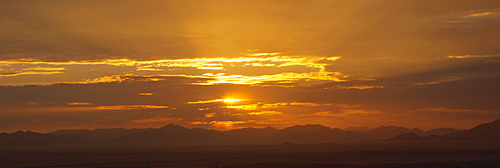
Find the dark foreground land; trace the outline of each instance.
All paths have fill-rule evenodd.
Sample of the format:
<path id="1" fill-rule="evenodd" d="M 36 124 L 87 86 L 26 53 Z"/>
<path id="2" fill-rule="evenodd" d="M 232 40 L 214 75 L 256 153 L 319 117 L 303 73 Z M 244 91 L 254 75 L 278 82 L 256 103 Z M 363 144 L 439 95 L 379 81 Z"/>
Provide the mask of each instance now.
<path id="1" fill-rule="evenodd" d="M 180 147 L 130 148 L 86 149 L 60 149 L 0 150 L 0 167 L 74 167 L 94 168 L 99 167 L 147 167 L 151 168 L 158 167 L 198 167 L 257 168 L 269 168 L 273 167 L 284 168 L 334 168 L 338 167 L 367 168 L 403 168 L 410 167 L 421 168 L 434 167 L 438 168 L 475 167 L 487 167 L 495 168 L 500 167 L 500 142 L 434 142 L 430 143 L 378 143 L 356 144 L 329 144 L 307 145 L 281 145 L 259 146 L 214 146 Z"/>

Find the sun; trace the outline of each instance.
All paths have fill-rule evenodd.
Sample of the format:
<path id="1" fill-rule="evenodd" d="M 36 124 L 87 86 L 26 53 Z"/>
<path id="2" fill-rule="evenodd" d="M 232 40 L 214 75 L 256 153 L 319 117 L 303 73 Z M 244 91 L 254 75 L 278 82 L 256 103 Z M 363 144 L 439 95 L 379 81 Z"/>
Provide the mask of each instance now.
<path id="1" fill-rule="evenodd" d="M 235 103 L 241 101 L 242 101 L 242 99 L 230 98 L 225 98 L 221 100 L 223 101 L 222 102 L 230 104 Z"/>

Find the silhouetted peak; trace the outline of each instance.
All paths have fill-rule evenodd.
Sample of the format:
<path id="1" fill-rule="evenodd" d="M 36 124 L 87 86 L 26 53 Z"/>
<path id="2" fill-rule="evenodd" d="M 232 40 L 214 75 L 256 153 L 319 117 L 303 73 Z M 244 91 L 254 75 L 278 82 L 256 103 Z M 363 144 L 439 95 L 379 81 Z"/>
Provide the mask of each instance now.
<path id="1" fill-rule="evenodd" d="M 404 133 L 393 137 L 388 140 L 390 141 L 417 141 L 422 139 L 422 137 L 413 132 L 407 132 L 409 133 Z"/>
<path id="2" fill-rule="evenodd" d="M 403 127 L 391 125 L 387 126 L 381 126 L 367 132 L 365 133 L 368 135 L 372 136 L 373 138 L 380 139 L 386 139 L 405 133 L 412 132 L 417 134 L 418 135 L 423 136 L 426 134 L 420 129 L 416 128 L 410 129 Z"/>
<path id="3" fill-rule="evenodd" d="M 372 133 L 389 132 L 397 131 L 402 132 L 413 131 L 424 132 L 418 128 L 410 129 L 403 127 L 391 125 L 388 126 L 380 126 L 376 128 L 369 131 L 368 132 L 368 133 Z"/>
<path id="4" fill-rule="evenodd" d="M 295 127 L 301 127 L 316 128 L 326 128 L 330 129 L 330 128 L 323 125 L 317 124 L 308 124 L 304 125 L 295 125 Z"/>
<path id="5" fill-rule="evenodd" d="M 500 123 L 500 118 L 496 120 L 490 123 Z"/>
<path id="6" fill-rule="evenodd" d="M 358 132 L 363 133 L 367 132 L 373 129 L 374 128 L 366 127 L 346 127 L 348 128 L 344 128 L 343 130 L 350 131 L 354 131 Z"/>
<path id="7" fill-rule="evenodd" d="M 165 129 L 172 130 L 186 130 L 188 129 L 179 125 L 176 125 L 171 123 L 167 125 L 158 129 L 163 130 L 167 130 Z"/>
<path id="8" fill-rule="evenodd" d="M 500 131 L 500 120 L 496 119 L 498 120 L 492 121 L 494 122 L 484 123 L 479 125 L 471 129 L 458 132 L 445 135 L 444 137 L 449 140 L 500 140 L 500 134 L 498 134 Z"/>
<path id="9" fill-rule="evenodd" d="M 254 130 L 258 130 L 256 128 L 252 127 L 246 127 L 248 128 L 244 128 L 229 130 L 230 131 L 241 131 Z"/>
<path id="10" fill-rule="evenodd" d="M 316 124 L 309 124 L 305 125 L 297 125 L 285 128 L 283 131 L 312 131 L 329 130 L 333 130 L 330 128 L 322 125 Z"/>
<path id="11" fill-rule="evenodd" d="M 440 136 L 452 133 L 458 132 L 461 131 L 451 127 L 449 128 L 439 128 L 431 130 L 426 131 L 427 134 L 430 135 L 435 135 Z"/>
<path id="12" fill-rule="evenodd" d="M 385 126 L 384 125 L 380 126 L 374 129 L 407 129 L 407 128 L 394 125 L 389 125 Z"/>
<path id="13" fill-rule="evenodd" d="M 27 130 L 29 131 L 26 131 L 19 130 L 13 133 L 10 134 L 15 135 L 29 135 L 40 134 L 42 133 L 38 133 Z"/>
<path id="14" fill-rule="evenodd" d="M 498 119 L 494 121 L 489 123 L 484 123 L 477 126 L 467 131 L 473 131 L 478 133 L 480 132 L 485 133 L 487 132 L 500 130 L 500 119 Z"/>
<path id="15" fill-rule="evenodd" d="M 270 126 L 268 126 L 264 128 L 260 128 L 263 130 L 279 130 L 275 128 Z"/>
<path id="16" fill-rule="evenodd" d="M 89 132 L 91 131 L 87 129 L 69 129 L 67 130 L 57 130 L 53 132 L 48 133 L 50 134 L 57 135 L 71 135 L 80 133 Z"/>
<path id="17" fill-rule="evenodd" d="M 336 131 L 344 131 L 341 129 L 340 128 L 330 128 L 331 129 Z M 329 128 L 329 127 L 328 127 Z"/>
<path id="18" fill-rule="evenodd" d="M 234 129 L 237 130 L 277 130 L 277 129 L 273 127 L 267 126 L 268 127 L 261 128 L 247 127 L 248 128 Z"/>
<path id="19" fill-rule="evenodd" d="M 489 123 L 496 126 L 500 126 L 500 119 L 498 119 L 492 122 Z"/>
<path id="20" fill-rule="evenodd" d="M 410 129 L 410 131 L 417 132 L 423 132 L 421 129 L 417 128 L 412 128 L 414 129 Z"/>
<path id="21" fill-rule="evenodd" d="M 448 128 L 442 128 L 432 129 L 435 130 L 457 130 L 457 131 L 459 130 L 451 127 Z M 433 130 L 428 130 L 431 131 Z"/>

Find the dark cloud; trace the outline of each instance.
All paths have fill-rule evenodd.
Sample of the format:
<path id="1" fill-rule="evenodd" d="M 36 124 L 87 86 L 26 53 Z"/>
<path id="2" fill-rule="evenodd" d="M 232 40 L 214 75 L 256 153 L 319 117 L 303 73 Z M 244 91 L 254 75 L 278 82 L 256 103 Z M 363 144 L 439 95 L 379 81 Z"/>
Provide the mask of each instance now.
<path id="1" fill-rule="evenodd" d="M 497 113 L 499 107 L 493 102 L 500 98 L 498 97 L 500 90 L 495 86 L 499 84 L 500 80 L 498 57 L 482 57 L 478 58 L 454 59 L 449 58 L 435 62 L 444 65 L 439 69 L 423 72 L 369 80 L 355 80 L 344 82 L 335 82 L 317 86 L 320 88 L 331 88 L 333 95 L 343 94 L 339 98 L 339 100 L 356 100 L 348 103 L 353 103 L 358 100 L 369 102 L 373 105 L 388 108 L 394 107 L 408 109 L 416 109 L 424 106 L 429 108 L 434 107 L 477 109 L 482 109 Z M 379 86 L 384 88 L 375 87 L 372 89 L 363 90 L 349 89 L 337 89 L 354 86 Z"/>
<path id="2" fill-rule="evenodd" d="M 299 1 L 276 2 L 264 1 L 207 1 L 150 1 L 146 2 L 124 1 L 89 1 L 39 1 L 35 2 L 15 1 L 3 1 L 1 17 L 3 30 L 1 34 L 3 47 L 0 53 L 2 59 L 33 58 L 51 61 L 84 60 L 119 58 L 148 59 L 227 56 L 238 56 L 254 48 L 264 52 L 279 51 L 289 54 L 336 55 L 359 58 L 374 57 L 388 57 L 401 59 L 411 57 L 430 57 L 458 53 L 473 54 L 498 53 L 498 49 L 494 45 L 494 41 L 498 35 L 498 20 L 493 17 L 485 17 L 469 23 L 473 27 L 436 26 L 437 22 L 447 22 L 445 18 L 462 17 L 475 11 L 482 12 L 496 12 L 500 6 L 498 2 L 489 0 L 473 1 L 413 1 L 318 1 L 314 3 Z M 457 16 L 457 12 L 464 14 Z"/>

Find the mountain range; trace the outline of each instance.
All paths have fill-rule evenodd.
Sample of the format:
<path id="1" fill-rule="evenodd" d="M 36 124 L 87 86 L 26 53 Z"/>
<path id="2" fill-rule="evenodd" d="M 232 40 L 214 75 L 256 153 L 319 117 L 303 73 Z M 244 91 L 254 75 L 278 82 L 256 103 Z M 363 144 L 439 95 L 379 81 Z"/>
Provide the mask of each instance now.
<path id="1" fill-rule="evenodd" d="M 200 128 L 186 128 L 178 125 L 170 124 L 159 128 L 137 129 L 127 129 L 121 128 L 115 129 L 75 130 L 60 130 L 46 134 L 27 131 L 28 132 L 19 131 L 12 133 L 0 133 L 0 149 L 13 148 L 73 148 L 120 147 L 176 146 L 211 145 L 260 145 L 283 144 L 307 144 L 330 143 L 346 143 L 381 142 L 456 141 L 495 141 L 500 140 L 500 119 L 489 123 L 481 124 L 471 129 L 462 131 L 452 128 L 443 128 L 426 131 L 416 128 L 411 129 L 395 126 L 382 126 L 372 129 L 362 129 L 365 131 L 348 130 L 344 130 L 337 128 L 331 128 L 321 125 L 298 125 L 280 129 L 270 127 L 260 128 L 247 128 L 224 131 L 208 130 Z"/>
<path id="2" fill-rule="evenodd" d="M 435 135 L 421 136 L 416 133 L 412 132 L 404 133 L 388 139 L 388 141 L 496 141 L 500 140 L 500 119 L 499 119 L 492 122 L 488 123 L 481 124 L 471 129 L 467 130 L 460 131 L 448 133 L 441 136 Z"/>

